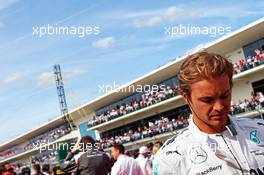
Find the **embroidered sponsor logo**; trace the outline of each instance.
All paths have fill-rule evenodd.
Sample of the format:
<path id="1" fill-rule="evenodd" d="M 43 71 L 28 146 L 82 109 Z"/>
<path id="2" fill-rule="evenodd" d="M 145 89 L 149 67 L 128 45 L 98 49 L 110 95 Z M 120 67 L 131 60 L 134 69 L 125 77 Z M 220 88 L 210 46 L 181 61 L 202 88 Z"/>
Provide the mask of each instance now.
<path id="1" fill-rule="evenodd" d="M 205 175 L 209 173 L 211 173 L 218 170 L 222 170 L 222 165 L 217 165 L 219 166 L 211 167 L 210 167 L 203 171 L 198 173 L 195 174 L 197 175 Z"/>
<path id="2" fill-rule="evenodd" d="M 250 140 L 255 143 L 258 144 L 260 144 L 260 141 L 257 134 L 257 130 L 254 130 L 250 132 Z"/>
<path id="3" fill-rule="evenodd" d="M 264 123 L 258 122 L 256 123 L 259 125 L 260 125 L 264 126 Z"/>
<path id="4" fill-rule="evenodd" d="M 154 171 L 154 175 L 158 175 L 159 164 L 155 164 L 153 169 Z"/>
<path id="5" fill-rule="evenodd" d="M 176 150 L 172 151 L 168 151 L 166 152 L 166 156 L 170 155 L 171 154 L 175 154 L 182 155 L 177 151 L 179 150 Z"/>
<path id="6" fill-rule="evenodd" d="M 192 163 L 197 164 L 198 164 L 202 163 L 206 161 L 208 156 L 207 157 L 207 153 L 199 146 L 198 146 L 191 148 L 190 153 L 190 158 L 192 162 Z"/>
<path id="7" fill-rule="evenodd" d="M 255 155 L 256 156 L 264 156 L 264 151 L 260 150 L 253 150 L 255 151 L 250 151 L 250 153 Z"/>
<path id="8" fill-rule="evenodd" d="M 250 169 L 250 175 L 263 175 L 264 173 L 264 167 L 260 168 L 254 169 Z"/>

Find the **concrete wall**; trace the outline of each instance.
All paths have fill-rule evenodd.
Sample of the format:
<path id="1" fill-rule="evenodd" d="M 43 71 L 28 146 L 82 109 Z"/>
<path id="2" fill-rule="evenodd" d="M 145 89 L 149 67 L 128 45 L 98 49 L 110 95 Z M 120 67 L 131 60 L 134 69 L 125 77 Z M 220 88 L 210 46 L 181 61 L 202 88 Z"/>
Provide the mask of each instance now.
<path id="1" fill-rule="evenodd" d="M 235 63 L 240 62 L 238 61 L 244 59 L 244 53 L 242 48 L 239 48 L 234 51 L 226 55 L 226 57 L 232 61 L 232 63 Z"/>
<path id="2" fill-rule="evenodd" d="M 238 80 L 239 81 L 234 82 L 233 90 L 233 94 L 232 98 L 233 102 L 237 103 L 240 99 L 242 100 L 246 98 L 251 98 L 251 92 L 253 91 L 252 82 L 258 81 L 259 80 L 264 79 L 264 70 L 263 70 L 256 73 L 249 75 L 243 77 Z"/>

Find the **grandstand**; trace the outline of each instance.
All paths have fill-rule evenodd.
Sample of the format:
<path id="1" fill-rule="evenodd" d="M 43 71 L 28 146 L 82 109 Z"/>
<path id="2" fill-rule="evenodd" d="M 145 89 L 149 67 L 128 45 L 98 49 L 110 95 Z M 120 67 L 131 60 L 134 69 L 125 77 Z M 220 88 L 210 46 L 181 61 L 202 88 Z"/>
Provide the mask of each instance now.
<path id="1" fill-rule="evenodd" d="M 75 124 L 79 126 L 79 130 L 71 131 L 61 115 L 55 119 L 0 145 L 0 164 L 10 162 L 19 168 L 24 165 L 44 159 L 48 156 L 52 161 L 48 163 L 57 164 L 58 162 L 56 158 L 57 153 L 48 149 L 43 149 L 51 145 L 68 142 L 74 142 L 78 136 L 79 132 L 83 135 L 88 134 L 94 137 L 102 143 L 103 148 L 108 150 L 112 143 L 117 141 L 122 143 L 126 146 L 127 150 L 135 150 L 140 146 L 156 140 L 165 140 L 188 125 L 189 110 L 182 99 L 177 92 L 177 80 L 176 75 L 183 60 L 189 55 L 187 54 L 139 78 L 112 92 L 110 92 L 79 107 L 69 112 L 73 119 Z M 213 42 L 207 44 L 198 50 L 194 51 L 204 50 L 210 52 L 215 52 L 224 55 L 230 59 L 234 65 L 235 70 L 232 102 L 233 102 L 231 114 L 235 117 L 260 117 L 264 112 L 264 97 L 260 94 L 264 94 L 264 18 L 259 20 Z M 128 91 L 131 86 L 137 87 L 142 86 L 149 85 L 158 87 L 156 91 L 150 89 L 146 92 L 138 92 Z"/>

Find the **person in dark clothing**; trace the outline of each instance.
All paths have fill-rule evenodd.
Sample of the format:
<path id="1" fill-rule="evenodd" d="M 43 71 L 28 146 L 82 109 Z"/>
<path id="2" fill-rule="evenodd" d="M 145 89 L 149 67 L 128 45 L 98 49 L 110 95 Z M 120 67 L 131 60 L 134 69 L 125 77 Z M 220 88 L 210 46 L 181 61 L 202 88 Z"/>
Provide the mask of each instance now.
<path id="1" fill-rule="evenodd" d="M 25 175 L 31 175 L 31 171 L 29 167 L 25 167 L 22 169 L 22 173 L 20 174 Z"/>
<path id="2" fill-rule="evenodd" d="M 46 175 L 50 175 L 51 173 L 50 172 L 50 168 L 49 164 L 44 164 L 42 167 L 43 174 Z"/>
<path id="3" fill-rule="evenodd" d="M 103 152 L 98 150 L 98 146 L 97 148 L 96 145 L 95 141 L 92 137 L 88 136 L 83 136 L 85 137 L 82 137 L 80 145 L 81 145 L 79 149 L 74 149 L 69 152 L 65 160 L 66 164 L 67 163 L 75 164 L 70 160 L 75 159 L 76 165 L 75 174 L 86 175 L 107 175 L 111 170 L 111 163 L 110 158 L 107 154 Z M 72 172 L 74 165 L 69 168 L 71 172 Z M 69 173 L 69 171 L 65 171 L 65 169 L 63 170 L 68 173 Z M 68 165 L 64 165 L 65 168 Z"/>
<path id="4" fill-rule="evenodd" d="M 33 167 L 33 173 L 31 174 L 36 175 L 45 175 L 41 172 L 41 168 L 39 164 L 34 164 Z"/>
<path id="5" fill-rule="evenodd" d="M 3 173 L 3 171 L 4 167 L 2 166 L 0 166 L 0 175 L 4 174 Z"/>

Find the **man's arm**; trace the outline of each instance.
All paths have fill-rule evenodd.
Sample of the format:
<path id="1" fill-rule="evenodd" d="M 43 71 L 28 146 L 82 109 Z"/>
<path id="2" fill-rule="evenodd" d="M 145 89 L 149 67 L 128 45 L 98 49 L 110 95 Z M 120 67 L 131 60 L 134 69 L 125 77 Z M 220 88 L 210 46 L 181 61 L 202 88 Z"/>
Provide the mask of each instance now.
<path id="1" fill-rule="evenodd" d="M 105 153 L 103 153 L 103 157 L 105 166 L 108 172 L 110 172 L 112 167 L 111 160 L 109 156 Z"/>
<path id="2" fill-rule="evenodd" d="M 111 175 L 119 175 L 120 169 L 119 165 L 116 163 L 115 163 L 111 170 Z"/>
<path id="3" fill-rule="evenodd" d="M 153 174 L 156 175 L 180 175 L 180 173 L 176 174 L 177 173 L 172 171 L 174 171 L 171 167 L 173 163 L 174 162 L 168 162 L 168 159 L 167 161 L 162 158 L 164 157 L 159 157 L 157 154 L 154 159 L 153 166 Z"/>
<path id="4" fill-rule="evenodd" d="M 153 166 L 153 174 L 156 175 L 182 175 L 181 163 L 186 155 L 184 153 L 186 148 L 182 139 L 179 140 L 181 141 L 177 141 L 176 137 L 179 135 L 180 134 L 178 134 L 167 140 L 155 155 L 154 157 Z"/>

